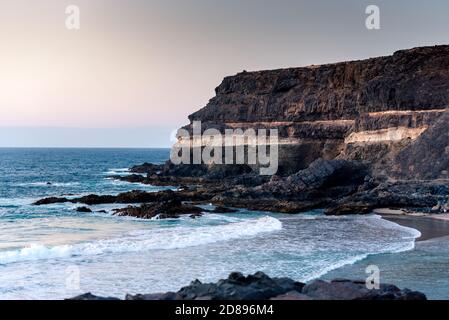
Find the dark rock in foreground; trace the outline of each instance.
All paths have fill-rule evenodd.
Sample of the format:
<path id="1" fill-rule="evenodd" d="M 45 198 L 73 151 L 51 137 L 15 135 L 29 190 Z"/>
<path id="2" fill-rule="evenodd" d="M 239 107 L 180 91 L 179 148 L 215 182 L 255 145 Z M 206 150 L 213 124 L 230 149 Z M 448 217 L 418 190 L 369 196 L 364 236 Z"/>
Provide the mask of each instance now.
<path id="1" fill-rule="evenodd" d="M 422 293 L 405 289 L 402 290 L 393 285 L 387 284 L 380 284 L 380 288 L 371 290 L 367 288 L 364 281 L 354 281 L 343 279 L 337 279 L 330 282 L 326 282 L 321 280 L 316 280 L 305 286 L 302 291 L 302 294 L 316 300 L 426 300 L 426 296 Z"/>
<path id="2" fill-rule="evenodd" d="M 235 272 L 230 274 L 228 278 L 220 280 L 216 283 L 203 283 L 198 280 L 193 281 L 189 286 L 184 287 L 177 292 L 173 292 L 149 294 L 126 295 L 126 300 L 270 300 L 387 300 L 426 300 L 426 296 L 422 293 L 406 289 L 402 290 L 393 285 L 381 284 L 379 289 L 370 290 L 366 288 L 365 282 L 338 279 L 330 282 L 315 280 L 308 284 L 297 282 L 289 278 L 271 278 L 262 272 L 258 272 L 253 275 L 244 276 L 240 273 Z M 109 300 L 114 298 L 97 297 L 89 293 L 71 299 L 78 300 Z"/>
<path id="3" fill-rule="evenodd" d="M 70 299 L 71 300 L 91 300 L 89 301 L 96 300 L 120 300 L 120 299 L 112 297 L 102 297 L 96 296 L 92 294 L 89 292 L 75 297 Z"/>

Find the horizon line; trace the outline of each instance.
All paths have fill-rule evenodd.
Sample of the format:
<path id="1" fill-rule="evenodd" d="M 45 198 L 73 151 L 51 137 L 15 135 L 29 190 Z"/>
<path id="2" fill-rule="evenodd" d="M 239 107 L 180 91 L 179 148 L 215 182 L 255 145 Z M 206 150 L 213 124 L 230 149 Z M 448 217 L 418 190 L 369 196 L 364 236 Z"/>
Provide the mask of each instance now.
<path id="1" fill-rule="evenodd" d="M 29 146 L 31 147 L 25 146 L 0 146 L 0 149 L 171 149 L 171 147 L 170 146 L 162 147 L 157 147 L 135 146 Z"/>

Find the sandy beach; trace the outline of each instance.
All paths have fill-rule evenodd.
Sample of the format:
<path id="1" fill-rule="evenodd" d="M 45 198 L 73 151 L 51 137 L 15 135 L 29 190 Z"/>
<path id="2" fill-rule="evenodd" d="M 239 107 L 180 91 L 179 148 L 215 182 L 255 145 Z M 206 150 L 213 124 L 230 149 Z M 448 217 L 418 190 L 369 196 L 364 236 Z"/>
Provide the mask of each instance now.
<path id="1" fill-rule="evenodd" d="M 419 230 L 421 233 L 421 237 L 416 240 L 418 241 L 422 241 L 445 236 L 449 236 L 449 214 L 436 214 L 414 213 L 409 213 L 402 210 L 384 209 L 377 209 L 373 212 L 380 215 L 385 219 L 397 223 L 401 225 Z"/>

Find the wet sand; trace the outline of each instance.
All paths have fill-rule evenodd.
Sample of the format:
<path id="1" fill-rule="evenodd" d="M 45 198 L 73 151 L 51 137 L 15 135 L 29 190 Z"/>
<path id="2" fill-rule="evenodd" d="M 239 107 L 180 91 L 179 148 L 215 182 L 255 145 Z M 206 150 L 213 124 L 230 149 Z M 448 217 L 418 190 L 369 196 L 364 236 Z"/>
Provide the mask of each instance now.
<path id="1" fill-rule="evenodd" d="M 422 233 L 421 237 L 416 240 L 419 241 L 424 241 L 429 239 L 442 237 L 449 236 L 449 219 L 448 215 L 444 214 L 429 214 L 409 213 L 399 212 L 396 210 L 392 210 L 390 211 L 381 209 L 375 212 L 381 215 L 385 219 L 394 222 L 403 226 L 413 228 L 418 230 Z"/>

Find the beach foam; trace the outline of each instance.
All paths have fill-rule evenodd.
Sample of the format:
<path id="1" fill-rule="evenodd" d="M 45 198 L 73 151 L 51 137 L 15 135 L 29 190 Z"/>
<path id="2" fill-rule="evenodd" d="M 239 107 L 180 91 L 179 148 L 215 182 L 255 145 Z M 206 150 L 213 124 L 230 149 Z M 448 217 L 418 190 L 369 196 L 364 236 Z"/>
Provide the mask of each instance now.
<path id="1" fill-rule="evenodd" d="M 165 228 L 150 230 L 133 231 L 122 237 L 107 239 L 72 245 L 64 245 L 52 247 L 48 247 L 38 244 L 34 244 L 28 247 L 12 251 L 0 252 L 0 264 L 7 264 L 16 262 L 52 259 L 70 258 L 71 256 L 92 255 L 147 251 L 147 250 L 158 249 L 169 250 L 204 245 L 212 243 L 250 237 L 263 233 L 276 231 L 282 229 L 282 223 L 277 219 L 268 216 L 261 218 L 215 226 L 193 227 L 181 227 Z"/>

